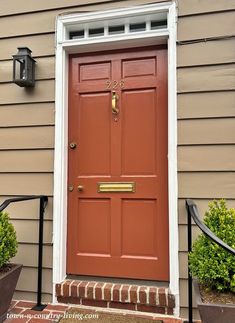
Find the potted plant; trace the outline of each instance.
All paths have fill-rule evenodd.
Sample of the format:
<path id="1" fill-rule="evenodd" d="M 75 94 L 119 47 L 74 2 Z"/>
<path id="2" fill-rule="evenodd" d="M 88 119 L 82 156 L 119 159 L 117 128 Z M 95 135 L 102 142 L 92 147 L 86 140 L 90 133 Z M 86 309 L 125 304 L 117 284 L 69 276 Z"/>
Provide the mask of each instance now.
<path id="1" fill-rule="evenodd" d="M 197 281 L 194 280 L 194 285 L 199 312 L 203 323 L 230 323 L 235 322 L 235 256 L 231 254 L 218 245 L 205 235 L 201 233 L 196 240 L 193 245 L 192 251 L 189 255 L 189 266 L 192 276 L 197 278 Z M 205 212 L 204 223 L 214 234 L 228 245 L 235 249 L 235 208 L 228 209 L 224 200 L 214 201 L 209 203 L 209 211 Z"/>
<path id="2" fill-rule="evenodd" d="M 0 212 L 0 323 L 2 323 L 6 317 L 9 308 L 12 300 L 15 289 L 22 267 L 22 265 L 13 264 L 9 263 L 9 260 L 16 255 L 17 249 L 17 244 L 16 233 L 14 228 L 12 224 L 10 223 L 8 214 L 4 212 Z"/>

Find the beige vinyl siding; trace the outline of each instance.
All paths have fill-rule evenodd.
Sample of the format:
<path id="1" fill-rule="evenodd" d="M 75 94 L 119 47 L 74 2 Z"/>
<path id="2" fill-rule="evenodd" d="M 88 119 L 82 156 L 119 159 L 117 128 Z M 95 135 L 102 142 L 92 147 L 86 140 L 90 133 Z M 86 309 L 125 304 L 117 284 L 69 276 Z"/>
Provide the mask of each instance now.
<path id="1" fill-rule="evenodd" d="M 0 105 L 0 127 L 33 126 L 40 125 L 49 126 L 54 125 L 55 111 L 55 106 L 54 102 L 50 103 L 44 102 L 46 103 L 36 103 L 22 104 Z"/>
<path id="2" fill-rule="evenodd" d="M 1 14 L 2 16 L 7 15 L 11 15 L 21 13 L 43 11 L 55 9 L 60 8 L 65 8 L 65 9 L 71 6 L 73 6 L 77 7 L 78 5 L 78 1 L 76 0 L 68 0 L 64 1 L 54 0 L 46 1 L 48 0 L 41 0 L 40 2 L 36 1 L 32 1 L 29 3 L 23 3 L 19 6 L 18 0 L 11 0 L 10 4 L 8 0 L 1 0 Z M 83 6 L 88 4 L 93 5 L 91 4 L 107 3 L 108 6 L 112 1 L 110 0 L 79 0 L 79 7 L 83 7 Z"/>
<path id="3" fill-rule="evenodd" d="M 217 1 L 213 0 L 180 0 L 178 1 L 179 5 L 179 16 L 188 15 L 198 14 L 203 13 L 208 13 L 216 11 L 223 11 L 228 10 L 235 9 L 235 1 L 233 0 L 221 0 Z"/>
<path id="4" fill-rule="evenodd" d="M 127 0 L 123 1 L 113 0 L 79 0 L 79 2 L 76 0 L 62 0 L 64 1 L 56 0 L 52 0 L 48 1 L 46 0 L 42 0 L 39 2 L 31 1 L 31 4 L 24 3 L 19 6 L 18 0 L 12 0 L 9 4 L 7 0 L 1 0 L 1 16 L 17 14 L 22 13 L 31 13 L 39 11 L 44 11 L 56 9 L 63 8 L 66 13 L 67 9 L 71 7 L 79 8 L 79 10 L 85 6 L 89 5 L 90 10 L 96 7 L 94 6 L 98 4 L 100 9 L 104 3 L 104 9 L 109 9 L 113 5 L 120 7 L 123 7 L 138 4 L 142 4 L 153 3 L 153 1 L 143 0 Z M 167 0 L 154 0 L 155 3 L 169 1 Z"/>
<path id="5" fill-rule="evenodd" d="M 179 19 L 178 28 L 178 40 L 181 41 L 214 37 L 229 36 L 234 35 L 234 31 L 232 27 L 235 25 L 235 18 L 234 11 L 229 12 L 210 13 L 201 15 L 197 15 L 188 17 L 183 17 Z"/>
<path id="6" fill-rule="evenodd" d="M 18 282 L 16 289 L 22 291 L 27 291 L 36 292 L 37 290 L 37 271 L 33 268 L 28 267 L 24 267 L 22 270 L 21 274 L 21 278 Z M 50 269 L 43 269 L 43 276 L 44 278 L 42 284 L 42 292 L 48 294 L 50 294 L 52 287 L 52 282 L 51 284 L 52 278 L 52 270 Z"/>
<path id="7" fill-rule="evenodd" d="M 54 126 L 37 126 L 31 127 L 33 126 L 23 127 L 18 126 L 16 127 L 12 127 L 0 128 L 0 149 L 18 149 L 53 148 L 54 142 Z"/>
<path id="8" fill-rule="evenodd" d="M 234 131 L 235 121 L 235 61 L 234 57 L 235 47 L 234 38 L 228 37 L 234 35 L 235 11 L 235 0 L 202 0 L 178 0 L 179 15 L 178 24 L 177 69 L 178 89 L 178 144 L 179 198 L 180 280 L 180 293 L 181 313 L 182 317 L 187 317 L 186 240 L 186 214 L 184 204 L 186 197 L 193 198 L 198 203 L 199 211 L 203 214 L 210 199 L 217 197 L 227 197 L 230 206 L 234 205 L 235 195 L 235 165 L 234 161 L 235 139 Z M 0 166 L 1 196 L 0 201 L 9 196 L 24 194 L 46 194 L 50 196 L 45 216 L 46 222 L 44 272 L 44 292 L 43 297 L 44 301 L 50 301 L 52 292 L 52 217 L 54 125 L 55 75 L 54 67 L 55 63 L 55 20 L 58 14 L 79 11 L 101 10 L 163 1 L 130 0 L 126 1 L 96 0 L 61 0 L 20 2 L 16 0 L 1 0 L 0 27 L 0 156 Z M 17 262 L 23 262 L 25 267 L 14 298 L 35 300 L 37 265 L 37 257 L 27 257 L 29 253 L 37 252 L 37 235 L 28 234 L 28 228 L 37 233 L 38 201 L 29 201 L 8 207 L 11 217 L 19 232 L 20 242 L 19 252 L 16 258 Z M 28 46 L 37 60 L 36 75 L 37 81 L 34 89 L 28 90 L 22 89 L 11 83 L 12 73 L 12 55 L 16 53 L 18 46 Z M 219 38 L 206 41 L 210 37 Z M 195 237 L 198 231 L 194 230 Z"/>
<path id="9" fill-rule="evenodd" d="M 235 116 L 235 91 L 225 92 L 227 91 L 214 92 L 203 92 L 183 94 L 178 94 L 178 119 L 191 119 L 195 118 L 199 119 L 208 118 L 213 118 L 228 117 Z"/>
<path id="10" fill-rule="evenodd" d="M 16 229 L 17 234 L 17 238 L 20 244 L 21 243 L 29 243 L 36 244 L 38 241 L 38 233 L 37 235 L 38 229 L 38 220 L 36 219 L 31 220 L 25 219 L 12 219 L 12 221 L 11 221 Z M 52 242 L 52 221 L 50 220 L 45 220 L 44 227 L 44 243 L 47 244 Z"/>
<path id="11" fill-rule="evenodd" d="M 0 173 L 4 173 L 4 172 L 8 173 L 13 172 L 23 173 L 32 172 L 38 173 L 49 172 L 53 172 L 53 163 L 54 159 L 53 150 L 49 149 L 50 150 L 24 150 L 16 151 L 18 150 L 4 151 L 0 151 Z"/>
<path id="12" fill-rule="evenodd" d="M 9 104 L 24 103 L 47 102 L 53 102 L 55 97 L 55 87 L 54 80 L 46 80 L 44 81 L 38 81 L 36 87 L 24 91 L 21 87 L 14 85 L 16 84 L 10 83 L 0 84 L 1 101 L 0 101 L 2 105 Z"/>
<path id="13" fill-rule="evenodd" d="M 177 60 L 177 66 L 180 67 L 197 66 L 217 64 L 222 64 L 235 63 L 235 55 L 234 57 L 235 49 L 235 42 L 233 38 L 230 39 L 218 40 L 203 42 L 193 43 L 178 47 Z"/>
<path id="14" fill-rule="evenodd" d="M 189 197 L 198 198 L 212 198 L 210 199 L 219 198 L 235 198 L 235 174 L 234 170 L 229 172 L 219 172 L 221 171 L 213 172 L 183 172 L 179 173 L 178 179 L 179 185 L 179 198 L 185 198 Z M 203 155 L 200 156 L 203 158 Z"/>
<path id="15" fill-rule="evenodd" d="M 6 193 L 10 195 L 43 195 L 43 194 L 47 195 L 52 196 L 53 192 L 53 174 L 45 173 L 0 173 L 0 183 L 2 183 L 0 187 L 0 195 L 5 195 Z"/>
<path id="16" fill-rule="evenodd" d="M 38 247 L 35 243 L 35 245 L 30 244 L 20 243 L 18 247 L 18 251 L 16 257 L 12 260 L 16 263 L 18 263 L 23 262 L 25 267 L 36 267 L 38 263 Z M 43 268 L 52 268 L 52 249 L 50 245 L 44 245 L 43 250 Z M 27 256 L 31 254 L 31 257 Z"/>
<path id="17" fill-rule="evenodd" d="M 230 171 L 235 169 L 235 145 L 211 145 L 197 146 L 180 146 L 178 149 L 178 170 L 181 171 Z"/>
<path id="18" fill-rule="evenodd" d="M 39 218 L 39 200 L 31 200 L 27 201 L 23 201 L 15 203 L 10 204 L 7 208 L 7 213 L 8 211 L 10 215 L 12 220 L 18 219 L 27 220 L 38 220 Z M 48 202 L 48 204 L 45 210 L 44 217 L 45 220 L 52 220 L 53 206 L 53 201 L 52 197 L 49 197 Z M 1 195 L 0 199 L 0 203 L 1 203 L 6 199 L 14 197 L 12 196 L 5 196 Z"/>
<path id="19" fill-rule="evenodd" d="M 184 145 L 191 144 L 189 145 L 198 144 L 231 144 L 235 143 L 235 133 L 234 128 L 235 118 L 209 118 L 205 119 L 199 118 L 200 119 L 180 120 L 178 122 L 178 145 Z"/>
<path id="20" fill-rule="evenodd" d="M 200 67 L 188 67 L 183 69 L 178 69 L 178 76 L 177 80 L 178 84 L 178 93 L 190 92 L 207 91 L 235 90 L 235 64 L 223 65 L 216 65 Z"/>
<path id="21" fill-rule="evenodd" d="M 185 199 L 181 198 L 183 199 L 179 199 L 178 207 L 178 211 L 179 219 L 178 217 L 179 225 L 183 226 L 184 225 L 187 223 L 187 215 L 185 207 Z M 200 216 L 203 217 L 205 213 L 208 209 L 208 203 L 212 200 L 208 198 L 203 199 L 201 198 L 194 198 L 194 199 L 197 204 Z M 229 198 L 231 199 L 226 199 L 228 207 L 234 207 L 235 202 L 234 199 Z"/>
<path id="22" fill-rule="evenodd" d="M 8 38 L 0 39 L 0 49 L 1 47 L 0 56 L 0 61 L 5 60 L 11 60 L 12 56 L 12 55 L 16 54 L 17 50 L 17 47 L 24 46 L 29 47 L 32 51 L 34 59 L 35 58 L 43 56 L 54 55 L 55 55 L 55 53 L 54 34 L 50 33 L 52 34 L 45 34 L 30 36 Z"/>

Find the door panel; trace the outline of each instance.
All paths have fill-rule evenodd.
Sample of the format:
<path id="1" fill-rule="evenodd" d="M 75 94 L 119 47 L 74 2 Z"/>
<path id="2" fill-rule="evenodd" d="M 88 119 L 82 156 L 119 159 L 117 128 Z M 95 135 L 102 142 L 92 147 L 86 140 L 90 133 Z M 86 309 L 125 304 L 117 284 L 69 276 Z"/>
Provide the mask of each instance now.
<path id="1" fill-rule="evenodd" d="M 71 55 L 69 61 L 69 142 L 77 142 L 76 149 L 69 149 L 68 173 L 69 185 L 75 188 L 68 193 L 68 212 L 67 273 L 74 274 L 144 279 L 169 280 L 168 235 L 167 160 L 167 50 L 162 48 L 149 48 L 84 55 Z M 98 186 L 102 183 L 134 183 L 134 192 L 99 192 Z M 118 113 L 113 112 L 114 105 Z"/>
<path id="2" fill-rule="evenodd" d="M 78 166 L 78 172 L 79 176 L 90 175 L 110 175 L 110 164 L 111 152 L 110 133 L 111 129 L 110 120 L 111 122 L 110 113 L 110 93 L 93 93 L 91 94 L 81 94 L 79 99 L 78 123 L 77 130 L 78 134 L 79 152 L 77 160 Z M 95 156 L 99 156 L 99 158 L 94 158 Z"/>
<path id="3" fill-rule="evenodd" d="M 111 75 L 111 66 L 110 62 L 104 63 L 106 62 L 102 63 L 98 63 L 82 64 L 79 66 L 79 70 L 80 78 L 79 77 L 80 82 L 96 80 L 102 80 L 106 79 L 106 80 L 110 79 Z"/>
<path id="4" fill-rule="evenodd" d="M 78 242 L 77 250 L 79 255 L 86 254 L 110 254 L 111 249 L 110 240 L 110 199 L 78 199 L 78 215 L 77 229 L 77 244 Z"/>
<path id="5" fill-rule="evenodd" d="M 153 175 L 156 174 L 156 138 L 157 134 L 156 129 L 156 93 L 155 89 L 128 91 L 123 92 L 122 111 L 122 175 L 145 175 L 149 174 Z"/>
<path id="6" fill-rule="evenodd" d="M 142 258 L 146 259 L 146 257 L 157 258 L 157 242 L 156 237 L 158 229 L 156 223 L 156 200 L 138 200 L 136 199 L 132 200 L 124 199 L 122 205 L 122 256 L 132 256 L 138 258 Z"/>
<path id="7" fill-rule="evenodd" d="M 122 68 L 123 73 L 122 71 L 123 78 L 132 77 L 137 77 L 155 75 L 156 71 L 156 57 L 149 58 L 143 59 L 132 59 L 125 61 L 123 61 Z"/>

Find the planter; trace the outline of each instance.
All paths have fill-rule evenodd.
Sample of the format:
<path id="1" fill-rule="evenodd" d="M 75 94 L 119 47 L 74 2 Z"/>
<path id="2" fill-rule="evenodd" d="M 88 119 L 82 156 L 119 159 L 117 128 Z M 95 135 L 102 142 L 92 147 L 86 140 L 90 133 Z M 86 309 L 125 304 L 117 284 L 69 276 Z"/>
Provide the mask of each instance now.
<path id="1" fill-rule="evenodd" d="M 207 303 L 203 303 L 201 297 L 199 288 L 198 283 L 195 279 L 193 282 L 194 286 L 194 289 L 196 297 L 196 301 L 199 311 L 202 322 L 203 323 L 230 323 L 235 322 L 235 305 L 215 304 Z"/>
<path id="2" fill-rule="evenodd" d="M 11 270 L 5 273 L 0 275 L 0 323 L 2 323 L 6 317 L 9 308 L 11 303 L 16 286 L 22 267 L 22 265 L 13 264 L 13 266 Z"/>

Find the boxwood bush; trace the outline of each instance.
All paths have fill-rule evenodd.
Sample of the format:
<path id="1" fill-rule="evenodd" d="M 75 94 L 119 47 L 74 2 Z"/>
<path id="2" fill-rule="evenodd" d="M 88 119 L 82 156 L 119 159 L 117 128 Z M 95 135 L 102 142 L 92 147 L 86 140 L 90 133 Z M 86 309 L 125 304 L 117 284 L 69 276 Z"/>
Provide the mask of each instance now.
<path id="1" fill-rule="evenodd" d="M 7 264 L 11 258 L 15 256 L 17 251 L 18 243 L 17 245 L 16 233 L 14 228 L 12 224 L 10 223 L 8 214 L 4 212 L 0 212 L 0 268 Z"/>
<path id="2" fill-rule="evenodd" d="M 192 251 L 189 255 L 189 265 L 192 275 L 196 277 L 200 283 L 211 289 L 215 289 L 220 292 L 230 291 L 235 293 L 235 256 L 234 256 L 215 243 L 202 233 L 196 240 L 193 245 Z M 234 249 L 235 249 L 235 208 L 228 209 L 225 200 L 218 201 L 209 202 L 209 211 L 205 212 L 204 222 L 209 229 L 218 237 L 223 241 Z"/>

